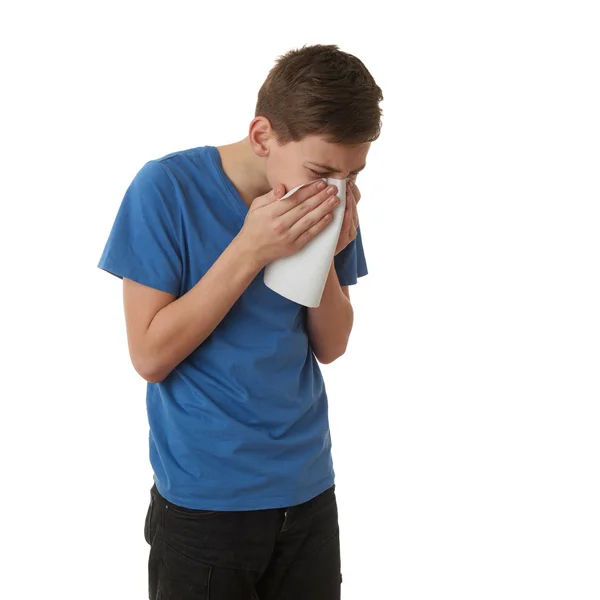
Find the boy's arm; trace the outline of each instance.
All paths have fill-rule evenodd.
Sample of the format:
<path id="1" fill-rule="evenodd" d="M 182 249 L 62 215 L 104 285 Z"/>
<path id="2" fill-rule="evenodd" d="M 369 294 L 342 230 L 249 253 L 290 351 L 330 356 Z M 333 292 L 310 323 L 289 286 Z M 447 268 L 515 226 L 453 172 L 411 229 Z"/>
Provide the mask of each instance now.
<path id="1" fill-rule="evenodd" d="M 281 184 L 253 201 L 240 232 L 192 289 L 180 297 L 176 297 L 181 279 L 181 262 L 179 242 L 173 233 L 176 217 L 167 211 L 172 184 L 164 168 L 151 160 L 136 176 L 123 201 L 99 266 L 122 278 L 128 343 L 131 360 L 137 372 L 149 382 L 158 383 L 167 377 L 172 370 L 206 340 L 266 264 L 279 257 L 293 254 L 314 238 L 328 223 L 327 216 L 335 207 L 327 201 L 330 193 L 320 188 L 321 179 L 283 200 L 285 189 Z"/>
<path id="2" fill-rule="evenodd" d="M 332 263 L 319 308 L 307 308 L 307 330 L 312 349 L 319 362 L 327 364 L 332 362 L 344 354 L 346 349 L 353 324 L 353 308 L 349 298 L 348 286 L 340 286 L 338 277 L 333 261 Z"/>
<path id="3" fill-rule="evenodd" d="M 140 284 L 130 279 L 123 278 L 123 291 L 129 353 L 136 371 L 147 381 L 157 383 L 163 380 L 175 367 L 195 350 L 215 329 L 260 271 L 262 267 L 242 245 L 237 237 L 225 250 L 196 285 L 181 297 Z"/>

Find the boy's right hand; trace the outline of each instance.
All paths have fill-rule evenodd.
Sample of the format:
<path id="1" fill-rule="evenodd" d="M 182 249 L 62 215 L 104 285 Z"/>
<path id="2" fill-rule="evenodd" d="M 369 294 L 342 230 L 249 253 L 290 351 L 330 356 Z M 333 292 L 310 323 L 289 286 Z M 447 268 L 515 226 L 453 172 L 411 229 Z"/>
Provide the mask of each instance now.
<path id="1" fill-rule="evenodd" d="M 286 193 L 284 185 L 280 184 L 266 194 L 255 199 L 251 205 L 243 226 L 238 237 L 254 256 L 261 268 L 274 260 L 294 254 L 323 230 L 332 219 L 331 213 L 339 203 L 339 199 L 335 194 L 338 189 L 334 186 L 329 186 L 321 179 L 298 190 L 288 198 L 281 199 Z"/>

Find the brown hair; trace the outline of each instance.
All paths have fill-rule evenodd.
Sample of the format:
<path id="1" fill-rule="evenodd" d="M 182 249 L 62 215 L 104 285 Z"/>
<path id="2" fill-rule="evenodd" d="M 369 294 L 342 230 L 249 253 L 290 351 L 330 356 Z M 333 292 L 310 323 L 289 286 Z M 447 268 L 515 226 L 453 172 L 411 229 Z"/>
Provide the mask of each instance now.
<path id="1" fill-rule="evenodd" d="M 380 136 L 382 111 L 378 104 L 383 98 L 382 91 L 363 63 L 356 57 L 340 50 L 337 45 L 306 45 L 299 49 L 292 50 L 279 57 L 259 90 L 255 115 L 269 118 L 278 143 L 282 145 L 292 141 L 299 141 L 309 135 L 322 135 L 331 143 L 354 145 L 376 140 Z"/>

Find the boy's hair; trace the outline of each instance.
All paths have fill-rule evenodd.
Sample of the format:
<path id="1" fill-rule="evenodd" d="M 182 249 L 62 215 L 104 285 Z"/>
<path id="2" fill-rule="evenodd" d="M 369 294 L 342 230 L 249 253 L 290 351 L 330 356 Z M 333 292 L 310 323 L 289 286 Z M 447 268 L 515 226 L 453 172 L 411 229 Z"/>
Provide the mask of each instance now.
<path id="1" fill-rule="evenodd" d="M 283 145 L 292 141 L 299 141 L 310 135 L 322 135 L 330 143 L 356 145 L 376 140 L 380 136 L 382 111 L 378 103 L 383 100 L 382 91 L 363 63 L 357 57 L 339 50 L 338 45 L 323 45 L 319 44 L 292 50 L 279 57 L 269 73 L 258 94 L 255 116 L 263 116 L 269 119 L 278 143 Z"/>

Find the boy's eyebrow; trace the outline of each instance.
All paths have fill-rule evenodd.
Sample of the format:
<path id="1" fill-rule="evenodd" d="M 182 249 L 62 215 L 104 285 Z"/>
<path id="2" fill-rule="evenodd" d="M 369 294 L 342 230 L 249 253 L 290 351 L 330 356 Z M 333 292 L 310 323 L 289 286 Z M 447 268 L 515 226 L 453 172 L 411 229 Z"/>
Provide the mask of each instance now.
<path id="1" fill-rule="evenodd" d="M 329 172 L 339 172 L 339 170 L 335 168 L 329 166 L 314 162 L 310 161 L 310 164 L 312 164 L 321 168 L 325 169 Z M 361 171 L 366 167 L 366 162 L 365 164 L 355 171 L 352 172 L 357 173 Z"/>

